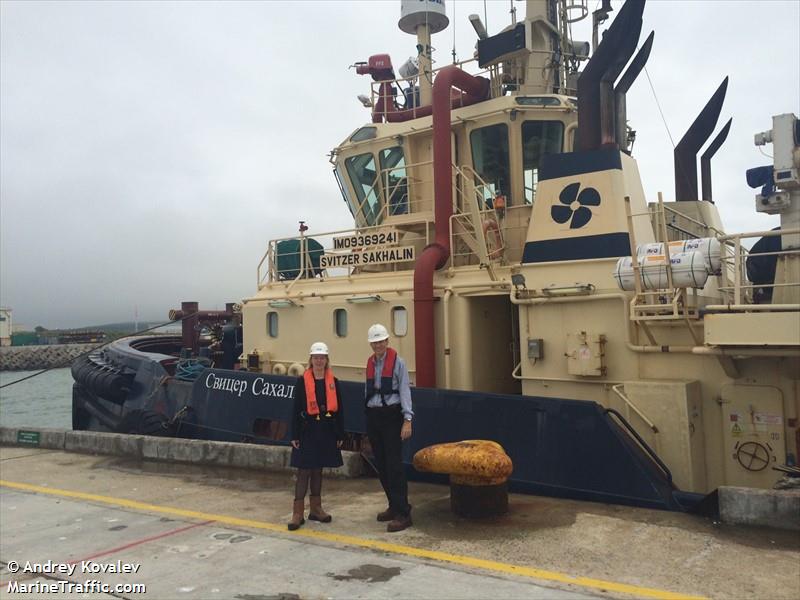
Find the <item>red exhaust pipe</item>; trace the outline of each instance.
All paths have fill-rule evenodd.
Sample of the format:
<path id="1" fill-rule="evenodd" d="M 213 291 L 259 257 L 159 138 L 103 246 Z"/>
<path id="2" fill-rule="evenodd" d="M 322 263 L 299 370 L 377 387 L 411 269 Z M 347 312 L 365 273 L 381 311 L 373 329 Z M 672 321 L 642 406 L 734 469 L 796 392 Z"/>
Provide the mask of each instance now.
<path id="1" fill-rule="evenodd" d="M 450 255 L 449 235 L 450 218 L 452 214 L 451 127 L 451 88 L 455 87 L 464 93 L 471 105 L 488 97 L 489 80 L 470 75 L 454 65 L 450 65 L 438 72 L 433 87 L 433 150 L 435 241 L 424 249 L 415 266 L 414 280 L 415 345 L 416 381 L 417 387 L 436 387 L 436 359 L 434 350 L 433 285 L 433 273 L 445 265 Z"/>

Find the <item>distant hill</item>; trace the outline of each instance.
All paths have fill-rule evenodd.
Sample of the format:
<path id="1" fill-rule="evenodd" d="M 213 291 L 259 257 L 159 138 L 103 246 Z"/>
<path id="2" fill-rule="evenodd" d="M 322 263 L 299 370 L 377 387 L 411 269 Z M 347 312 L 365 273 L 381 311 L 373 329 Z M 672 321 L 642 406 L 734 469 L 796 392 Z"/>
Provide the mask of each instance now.
<path id="1" fill-rule="evenodd" d="M 121 332 L 128 333 L 138 331 L 140 332 L 146 329 L 157 326 L 164 322 L 148 322 L 140 321 L 137 323 L 133 321 L 126 322 L 121 322 L 95 325 L 87 326 L 80 329 L 100 330 L 107 332 Z M 180 324 L 174 324 L 170 327 L 180 329 Z"/>

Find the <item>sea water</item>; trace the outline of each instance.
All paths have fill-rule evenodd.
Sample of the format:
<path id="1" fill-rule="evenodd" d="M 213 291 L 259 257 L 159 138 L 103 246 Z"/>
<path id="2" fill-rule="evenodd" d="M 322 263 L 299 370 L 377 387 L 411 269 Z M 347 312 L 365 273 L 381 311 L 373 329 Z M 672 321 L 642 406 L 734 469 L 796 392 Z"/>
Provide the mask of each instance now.
<path id="1" fill-rule="evenodd" d="M 72 423 L 71 395 L 73 382 L 69 367 L 50 370 L 24 381 L 0 389 L 0 426 L 17 427 L 46 427 L 71 429 Z M 0 385 L 20 380 L 39 371 L 1 371 L 0 376 Z"/>

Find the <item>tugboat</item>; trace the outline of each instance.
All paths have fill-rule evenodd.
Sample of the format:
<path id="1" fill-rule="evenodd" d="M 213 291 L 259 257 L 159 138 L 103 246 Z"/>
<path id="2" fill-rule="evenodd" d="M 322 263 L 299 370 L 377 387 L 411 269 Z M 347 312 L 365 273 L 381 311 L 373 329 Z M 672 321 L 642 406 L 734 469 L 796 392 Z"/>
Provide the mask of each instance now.
<path id="1" fill-rule="evenodd" d="M 296 234 L 270 241 L 257 267 L 258 285 L 254 295 L 222 312 L 201 311 L 196 303 L 186 303 L 169 318 L 182 321 L 183 336 L 126 338 L 74 364 L 73 427 L 262 443 L 285 444 L 294 384 L 304 368 L 309 344 L 319 338 L 329 343 L 334 371 L 342 381 L 350 448 L 360 450 L 364 441 L 363 392 L 368 326 L 380 322 L 388 326 L 393 346 L 407 361 L 414 386 L 415 428 L 404 458 L 433 443 L 478 438 L 498 441 L 515 463 L 510 487 L 533 493 L 677 510 L 692 509 L 720 485 L 770 488 L 780 476 L 775 468 L 796 463 L 800 448 L 800 124 L 792 113 L 773 117 L 771 129 L 755 136 L 756 145 L 773 144 L 773 164 L 748 170 L 747 183 L 757 189 L 755 211 L 781 215 L 781 227 L 771 231 L 725 234 L 712 195 L 710 161 L 729 133 L 730 120 L 719 129 L 701 157 L 702 184 L 698 186 L 697 154 L 716 130 L 727 87 L 725 78 L 674 150 L 675 192 L 673 201 L 645 198 L 627 125 L 625 97 L 650 55 L 653 33 L 639 47 L 644 1 L 627 0 L 589 59 L 588 45 L 569 39 L 570 21 L 589 15 L 586 0 L 527 0 L 527 17 L 490 37 L 476 15 L 471 16 L 478 38 L 474 60 L 432 69 L 429 37 L 449 24 L 442 0 L 401 1 L 400 30 L 417 36 L 419 57 L 396 70 L 387 54 L 377 54 L 356 65 L 357 74 L 371 78 L 371 93 L 360 98 L 372 115 L 331 152 L 332 169 L 355 226 L 347 231 L 312 232 L 303 220 Z"/>

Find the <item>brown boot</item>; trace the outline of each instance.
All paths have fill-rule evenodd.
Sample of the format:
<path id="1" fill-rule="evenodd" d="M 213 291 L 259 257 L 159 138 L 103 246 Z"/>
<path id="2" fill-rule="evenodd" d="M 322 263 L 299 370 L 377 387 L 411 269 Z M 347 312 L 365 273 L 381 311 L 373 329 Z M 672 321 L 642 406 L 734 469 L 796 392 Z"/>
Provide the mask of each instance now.
<path id="1" fill-rule="evenodd" d="M 332 516 L 324 511 L 322 508 L 321 500 L 321 496 L 316 496 L 312 495 L 310 498 L 310 507 L 308 519 L 324 523 L 328 523 L 332 521 Z"/>
<path id="2" fill-rule="evenodd" d="M 387 532 L 398 532 L 406 529 L 412 525 L 412 521 L 410 515 L 397 515 L 394 519 L 389 522 L 387 526 Z"/>
<path id="3" fill-rule="evenodd" d="M 387 508 L 387 509 L 377 514 L 376 520 L 379 522 L 385 522 L 393 520 L 395 513 L 391 508 Z"/>
<path id="4" fill-rule="evenodd" d="M 292 531 L 296 530 L 305 523 L 304 514 L 304 508 L 305 504 L 304 499 L 294 499 L 292 518 L 288 524 L 287 523 L 288 530 Z"/>

